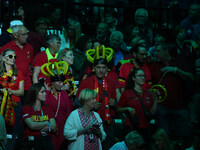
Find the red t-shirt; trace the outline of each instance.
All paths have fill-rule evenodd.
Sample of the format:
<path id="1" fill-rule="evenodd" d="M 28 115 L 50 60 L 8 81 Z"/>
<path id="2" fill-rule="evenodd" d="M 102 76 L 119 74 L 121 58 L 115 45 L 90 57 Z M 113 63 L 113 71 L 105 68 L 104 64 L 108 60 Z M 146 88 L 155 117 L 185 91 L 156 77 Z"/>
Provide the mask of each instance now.
<path id="1" fill-rule="evenodd" d="M 152 76 L 152 80 L 154 84 L 158 84 L 158 83 L 162 85 L 166 88 L 167 94 L 167 98 L 161 103 L 159 104 L 163 105 L 168 108 L 175 109 L 185 108 L 185 103 L 184 98 L 185 100 L 187 93 L 188 95 L 188 91 L 185 91 L 185 85 L 187 82 L 182 79 L 178 74 L 168 72 L 163 76 L 164 73 L 160 71 L 160 69 L 167 66 L 161 62 L 156 62 L 158 63 L 154 63 L 151 67 Z M 174 58 L 169 62 L 168 66 L 173 66 L 178 68 L 182 70 L 187 72 L 191 72 L 189 68 L 185 62 L 182 59 Z"/>
<path id="2" fill-rule="evenodd" d="M 76 95 L 76 97 L 78 97 L 80 93 L 83 89 L 90 89 L 94 90 L 95 88 L 95 76 L 91 76 L 91 77 L 84 79 L 81 83 Z M 115 83 L 112 82 L 114 81 L 106 79 L 108 80 L 106 80 L 108 87 L 108 97 L 111 98 L 115 99 L 116 101 L 116 90 Z M 103 121 L 105 120 L 105 101 L 102 101 L 102 102 L 99 113 L 100 116 Z M 103 82 L 102 84 L 98 83 L 99 92 L 101 97 L 100 99 L 104 99 L 103 90 Z M 112 114 L 115 112 L 111 111 L 111 115 Z"/>
<path id="3" fill-rule="evenodd" d="M 7 48 L 14 50 L 17 57 L 16 62 L 17 70 L 22 72 L 24 79 L 24 90 L 29 90 L 29 89 L 31 86 L 32 85 L 31 78 L 30 65 L 34 64 L 33 63 L 33 49 L 31 45 L 27 43 L 24 46 L 22 50 L 18 45 L 15 45 L 17 44 L 13 41 L 10 42 L 2 47 L 0 50 L 0 55 L 5 49 L 9 49 Z"/>
<path id="4" fill-rule="evenodd" d="M 131 70 L 132 69 L 136 68 L 135 65 L 129 62 L 130 63 L 126 63 L 121 66 L 120 71 L 119 78 L 118 78 L 120 86 L 124 88 L 125 87 L 128 76 Z M 150 88 L 151 86 L 151 72 L 149 66 L 148 67 L 145 63 L 142 67 L 139 68 L 142 69 L 144 71 L 146 78 L 145 77 L 145 82 L 143 86 L 144 91 L 145 90 Z"/>
<path id="5" fill-rule="evenodd" d="M 139 118 L 139 123 L 138 127 L 141 128 L 147 128 L 149 126 L 149 122 L 146 119 L 144 115 L 144 113 L 142 105 L 138 98 L 132 89 L 126 89 L 122 94 L 118 103 L 118 106 L 121 107 L 130 107 L 135 109 L 136 114 Z M 145 91 L 140 95 L 141 94 L 137 94 L 141 97 L 140 98 L 143 102 L 146 108 L 149 109 L 150 109 L 153 104 L 152 98 L 150 94 L 146 91 Z M 125 122 L 125 125 L 130 125 L 130 115 L 128 114 L 126 115 L 128 116 Z"/>
<path id="6" fill-rule="evenodd" d="M 47 56 L 46 51 L 41 51 L 43 52 L 38 53 L 35 57 L 33 66 L 36 67 L 40 67 L 44 64 L 49 62 Z M 43 78 L 46 80 L 44 81 L 50 85 L 51 84 L 50 81 L 50 77 L 45 76 L 40 70 L 39 76 L 38 74 L 38 79 Z M 46 69 L 43 70 L 48 73 Z M 53 55 L 51 56 L 55 57 L 55 55 Z"/>
<path id="7" fill-rule="evenodd" d="M 12 76 L 11 80 L 12 81 L 8 82 L 7 81 L 8 76 L 5 77 L 7 78 L 1 77 L 0 78 L 0 83 L 3 87 L 4 88 L 10 88 L 12 90 L 19 90 L 19 84 L 22 80 L 23 82 L 23 76 L 21 72 L 19 70 L 18 72 L 18 76 Z M 11 95 L 13 101 L 14 100 L 16 102 L 20 102 L 20 98 L 19 96 Z"/>
<path id="8" fill-rule="evenodd" d="M 43 116 L 41 112 L 42 111 L 35 111 L 33 107 L 31 106 L 26 105 L 22 107 L 22 115 L 21 115 L 23 122 L 26 118 L 30 118 L 34 121 L 37 122 L 48 121 L 52 118 L 54 118 L 53 114 L 52 113 L 51 109 L 47 108 L 49 107 L 43 106 L 42 105 Z M 24 128 L 25 128 L 24 134 L 24 138 L 27 138 L 29 136 L 40 136 L 41 134 L 40 130 L 32 130 L 25 124 Z M 47 134 L 49 134 L 48 131 Z"/>

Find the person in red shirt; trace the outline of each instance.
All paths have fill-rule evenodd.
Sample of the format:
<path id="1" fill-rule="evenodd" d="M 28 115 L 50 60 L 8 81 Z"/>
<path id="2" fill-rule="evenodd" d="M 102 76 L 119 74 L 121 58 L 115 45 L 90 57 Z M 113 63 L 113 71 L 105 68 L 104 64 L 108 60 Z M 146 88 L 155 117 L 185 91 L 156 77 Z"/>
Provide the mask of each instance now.
<path id="1" fill-rule="evenodd" d="M 0 62 L 1 66 L 0 71 L 0 83 L 1 87 L 0 92 L 0 97 L 4 98 L 3 99 L 1 103 L 0 101 L 1 107 L 1 114 L 5 119 L 6 126 L 7 130 L 7 133 L 12 135 L 13 139 L 18 136 L 18 135 L 20 131 L 20 124 L 21 106 L 21 102 L 20 98 L 24 93 L 24 82 L 22 73 L 18 70 L 17 69 L 15 64 L 16 56 L 15 51 L 11 49 L 7 49 L 2 52 L 2 53 L 0 57 Z M 11 143 L 9 143 L 8 146 L 11 146 Z"/>
<path id="2" fill-rule="evenodd" d="M 113 123 L 113 118 L 114 112 L 112 109 L 112 107 L 116 104 L 114 104 L 116 100 L 116 89 L 115 85 L 117 85 L 112 80 L 106 77 L 107 71 L 108 69 L 107 64 L 107 60 L 102 58 L 98 59 L 95 59 L 94 62 L 94 69 L 95 75 L 92 76 L 87 78 L 82 81 L 77 92 L 76 97 L 78 97 L 80 93 L 83 89 L 91 89 L 96 91 L 97 93 L 97 103 L 96 110 L 99 114 L 104 123 L 104 128 L 106 132 L 107 136 L 105 140 L 102 145 L 103 147 L 103 149 L 107 149 L 111 147 L 115 142 L 114 136 L 115 138 L 115 133 Z"/>
<path id="3" fill-rule="evenodd" d="M 118 80 L 121 87 L 121 92 L 123 92 L 125 87 L 128 76 L 132 69 L 141 68 L 145 73 L 146 79 L 145 77 L 145 82 L 143 86 L 143 90 L 148 89 L 151 87 L 151 74 L 149 66 L 144 62 L 146 62 L 146 58 L 147 52 L 146 47 L 142 45 L 136 45 L 133 52 L 133 55 L 135 59 L 129 60 L 129 62 L 125 63 L 121 66 Z"/>
<path id="4" fill-rule="evenodd" d="M 50 78 L 45 76 L 40 70 L 42 65 L 51 61 L 55 61 L 57 59 L 58 53 L 57 53 L 60 48 L 61 43 L 59 42 L 61 41 L 60 37 L 54 34 L 50 36 L 49 37 L 47 43 L 48 48 L 46 50 L 39 53 L 35 56 L 34 62 L 33 67 L 34 65 L 33 72 L 33 78 L 32 76 L 33 83 L 38 83 L 40 79 L 44 79 L 47 84 L 50 84 Z"/>
<path id="5" fill-rule="evenodd" d="M 136 69 L 132 71 L 131 71 L 128 77 L 125 90 L 122 94 L 120 99 L 117 105 L 118 105 L 116 111 L 120 113 L 127 113 L 127 118 L 124 125 L 125 125 L 125 132 L 124 130 L 125 135 L 133 129 L 135 129 L 140 133 L 141 133 L 147 143 L 149 143 L 148 140 L 150 140 L 151 135 L 149 133 L 150 129 L 149 126 L 150 124 L 144 113 L 144 109 L 146 109 L 152 113 L 153 114 L 155 114 L 157 109 L 157 101 L 155 97 L 154 102 L 150 93 L 142 88 L 145 82 L 145 74 L 143 70 L 141 69 Z M 135 122 L 132 122 L 132 118 L 136 115 L 139 119 L 139 121 L 138 125 L 135 125 Z"/>
<path id="6" fill-rule="evenodd" d="M 176 49 L 175 45 L 171 43 L 159 43 L 155 48 L 155 55 L 159 61 L 151 65 L 152 79 L 153 83 L 156 84 L 162 85 L 166 88 L 167 94 L 166 99 L 162 102 L 158 104 L 157 119 L 157 126 L 164 129 L 170 137 L 176 140 L 182 140 L 188 135 L 189 129 L 188 124 L 189 126 L 189 116 L 188 105 L 187 103 L 190 99 L 190 95 L 192 91 L 190 91 L 189 87 L 192 88 L 188 84 L 194 80 L 194 77 L 188 65 L 182 58 L 174 57 L 171 54 L 172 51 L 173 53 Z"/>
<path id="7" fill-rule="evenodd" d="M 46 100 L 46 90 L 44 86 L 40 83 L 35 83 L 37 84 L 33 84 L 29 91 L 28 91 L 26 99 L 25 104 L 22 109 L 22 114 L 21 116 L 24 123 L 24 138 L 23 143 L 20 147 L 21 150 L 30 150 L 33 148 L 36 150 L 54 150 L 52 141 L 51 137 L 52 133 L 56 128 L 56 122 L 53 114 L 51 109 L 43 104 Z"/>
<path id="8" fill-rule="evenodd" d="M 24 78 L 24 90 L 27 91 L 31 86 L 32 85 L 31 80 L 31 73 L 30 68 L 33 62 L 33 49 L 31 45 L 27 43 L 28 33 L 28 31 L 26 27 L 21 25 L 22 26 L 14 26 L 12 30 L 12 34 L 14 38 L 12 41 L 3 46 L 0 50 L 0 54 L 6 49 L 10 49 L 14 50 L 17 57 L 16 62 L 15 61 L 18 70 L 21 71 Z"/>

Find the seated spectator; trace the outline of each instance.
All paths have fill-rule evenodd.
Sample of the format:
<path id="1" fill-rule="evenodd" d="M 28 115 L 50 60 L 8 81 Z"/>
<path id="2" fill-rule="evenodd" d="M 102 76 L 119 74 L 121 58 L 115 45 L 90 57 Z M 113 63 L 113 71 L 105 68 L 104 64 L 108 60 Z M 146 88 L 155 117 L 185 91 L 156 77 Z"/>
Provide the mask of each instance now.
<path id="1" fill-rule="evenodd" d="M 64 32 L 60 35 L 61 41 L 60 51 L 61 50 L 67 48 L 74 49 L 76 43 L 80 37 L 81 35 L 81 25 L 77 18 L 72 18 L 72 17 L 68 19 L 68 22 L 64 29 Z"/>
<path id="2" fill-rule="evenodd" d="M 109 30 L 112 34 L 112 32 L 117 30 L 117 12 L 116 8 L 107 8 L 104 13 L 104 22 L 108 24 L 109 28 Z"/>
<path id="3" fill-rule="evenodd" d="M 124 140 L 124 141 L 116 143 L 116 144 L 112 146 L 109 150 L 138 150 L 138 148 L 144 144 L 144 141 L 141 135 L 136 131 L 131 131 L 131 132 L 127 134 Z"/>
<path id="4" fill-rule="evenodd" d="M 110 35 L 109 28 L 108 24 L 104 23 L 105 22 L 101 22 L 97 25 L 96 32 L 96 41 L 100 43 L 100 45 L 104 45 L 107 46 L 108 44 L 108 40 Z"/>
<path id="5" fill-rule="evenodd" d="M 174 147 L 170 139 L 165 131 L 165 130 L 160 128 L 160 129 L 157 130 L 153 136 L 153 140 L 154 140 L 151 146 L 152 150 L 174 150 Z"/>
<path id="6" fill-rule="evenodd" d="M 145 37 L 145 39 L 147 42 L 147 43 L 151 45 L 153 41 L 153 32 L 151 27 L 149 23 L 148 24 L 149 15 L 146 9 L 140 8 L 136 10 L 135 15 L 135 24 L 138 28 L 139 26 L 139 34 L 141 37 Z M 149 48 L 149 45 L 148 46 Z"/>
<path id="7" fill-rule="evenodd" d="M 84 35 L 80 37 L 76 43 L 75 48 L 73 52 L 76 59 L 74 59 L 74 62 L 72 66 L 74 79 L 80 82 L 82 80 L 87 68 L 88 68 L 89 64 L 89 62 L 87 60 L 86 53 L 85 55 L 86 51 L 86 50 L 94 48 L 93 47 L 93 39 L 92 37 L 87 35 Z"/>
<path id="8" fill-rule="evenodd" d="M 127 48 L 126 45 L 123 40 L 123 36 L 122 32 L 118 31 L 113 31 L 110 36 L 110 40 L 108 41 L 110 41 L 109 45 L 114 51 L 114 65 L 116 66 L 118 62 L 119 61 L 123 59 L 124 58 L 124 54 L 127 52 Z"/>
<path id="9" fill-rule="evenodd" d="M 45 86 L 40 83 L 35 83 L 37 84 L 33 84 L 27 94 L 26 100 L 25 104 L 22 109 L 22 119 L 24 123 L 24 139 L 22 144 L 20 148 L 20 150 L 30 150 L 33 148 L 36 150 L 54 150 L 52 141 L 51 137 L 52 135 L 52 131 L 56 129 L 56 123 L 53 112 L 52 111 L 49 107 L 43 105 L 43 102 L 46 101 L 46 95 L 45 90 L 46 92 Z"/>
<path id="10" fill-rule="evenodd" d="M 180 24 L 184 26 L 186 29 L 186 31 L 187 39 L 192 40 L 196 40 L 197 37 L 200 31 L 200 4 L 198 3 L 194 3 L 190 6 L 189 10 L 188 15 L 184 20 L 182 20 Z"/>

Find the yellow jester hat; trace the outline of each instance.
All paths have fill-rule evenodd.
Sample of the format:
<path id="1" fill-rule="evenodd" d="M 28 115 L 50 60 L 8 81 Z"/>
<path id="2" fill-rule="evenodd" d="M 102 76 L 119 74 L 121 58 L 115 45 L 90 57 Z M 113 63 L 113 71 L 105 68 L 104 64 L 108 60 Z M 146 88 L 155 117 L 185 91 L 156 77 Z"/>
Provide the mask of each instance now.
<path id="1" fill-rule="evenodd" d="M 105 48 L 105 46 L 103 45 L 99 46 L 97 46 L 96 49 L 90 49 L 86 51 L 86 55 L 89 62 L 94 63 L 94 61 L 100 59 L 104 59 L 108 62 L 111 61 L 113 54 L 113 49 L 111 48 Z"/>
<path id="2" fill-rule="evenodd" d="M 64 81 L 65 79 L 65 75 L 67 72 L 69 67 L 67 63 L 68 62 L 62 61 L 58 61 L 60 62 L 50 62 L 46 63 L 41 66 L 41 71 L 45 76 L 50 77 L 51 82 L 58 81 Z M 45 67 L 46 69 L 48 71 L 45 71 Z"/>

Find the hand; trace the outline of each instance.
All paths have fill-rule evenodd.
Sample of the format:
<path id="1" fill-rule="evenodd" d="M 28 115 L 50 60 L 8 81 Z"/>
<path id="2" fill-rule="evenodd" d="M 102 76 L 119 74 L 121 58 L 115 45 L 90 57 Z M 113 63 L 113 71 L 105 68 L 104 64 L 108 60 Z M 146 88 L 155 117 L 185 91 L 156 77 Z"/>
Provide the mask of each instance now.
<path id="1" fill-rule="evenodd" d="M 134 116 L 135 114 L 135 109 L 130 107 L 127 107 L 127 111 L 129 112 L 131 116 Z"/>
<path id="2" fill-rule="evenodd" d="M 68 84 L 66 84 L 62 86 L 61 90 L 69 90 L 70 89 L 70 85 Z"/>
<path id="3" fill-rule="evenodd" d="M 111 98 L 110 97 L 109 104 L 111 106 L 115 106 L 115 100 Z"/>
<path id="4" fill-rule="evenodd" d="M 3 93 L 4 93 L 6 89 L 4 88 L 2 89 L 0 89 L 0 92 Z"/>
<path id="5" fill-rule="evenodd" d="M 13 95 L 13 90 L 12 90 L 8 88 L 8 95 Z"/>
<path id="6" fill-rule="evenodd" d="M 168 67 L 163 67 L 163 68 L 159 70 L 162 72 L 168 73 L 166 72 L 176 73 L 178 68 L 177 67 L 167 66 Z"/>
<path id="7" fill-rule="evenodd" d="M 84 134 L 92 134 L 93 128 L 95 127 L 89 126 L 88 126 L 84 128 Z"/>
<path id="8" fill-rule="evenodd" d="M 50 88 L 49 85 L 48 87 L 49 83 L 44 82 L 44 85 L 47 91 L 48 90 L 49 92 Z"/>
<path id="9" fill-rule="evenodd" d="M 103 137 L 102 136 L 100 128 L 93 127 L 92 130 L 93 135 L 94 134 L 99 138 Z"/>

